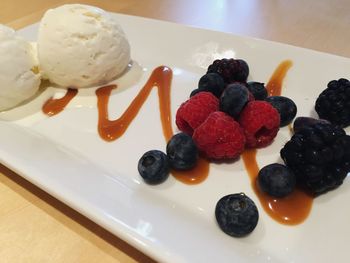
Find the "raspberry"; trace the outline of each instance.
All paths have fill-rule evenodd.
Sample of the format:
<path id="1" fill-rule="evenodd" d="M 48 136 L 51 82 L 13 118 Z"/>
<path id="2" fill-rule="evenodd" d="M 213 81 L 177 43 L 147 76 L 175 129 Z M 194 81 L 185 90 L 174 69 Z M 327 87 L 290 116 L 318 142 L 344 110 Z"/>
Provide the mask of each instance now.
<path id="1" fill-rule="evenodd" d="M 309 191 L 315 195 L 319 195 L 337 187 L 342 184 L 347 175 L 350 171 L 350 136 L 346 134 L 344 130 L 338 126 L 323 122 L 314 124 L 301 129 L 292 136 L 291 140 L 287 142 L 281 150 L 280 154 L 286 165 L 295 173 L 298 184 L 306 187 Z"/>
<path id="2" fill-rule="evenodd" d="M 339 125 L 343 127 L 346 127 L 350 125 L 350 81 L 343 78 L 338 80 L 333 80 L 329 82 L 326 89 L 321 93 L 316 101 L 315 109 L 321 119 L 325 119 L 336 125 Z"/>
<path id="3" fill-rule="evenodd" d="M 218 73 L 224 80 L 227 84 L 237 81 L 240 82 L 244 82 L 246 81 L 249 74 L 249 69 L 248 65 L 244 60 L 238 59 L 232 59 L 234 58 L 228 59 L 225 58 L 220 60 L 219 59 L 215 60 L 208 68 L 207 73 Z"/>
<path id="4" fill-rule="evenodd" d="M 239 121 L 241 126 L 244 131 L 246 138 L 246 146 L 252 148 L 258 147 L 262 147 L 266 146 L 271 143 L 276 136 L 279 129 L 280 123 L 280 117 L 278 111 L 271 105 L 267 102 L 263 101 L 250 101 L 243 110 L 240 116 Z"/>
<path id="5" fill-rule="evenodd" d="M 244 134 L 238 123 L 232 118 L 228 115 L 223 112 L 218 111 L 210 114 L 208 118 L 194 131 L 193 138 L 197 146 L 202 153 L 211 159 L 230 159 L 237 158 L 242 152 L 244 150 L 245 140 Z"/>
<path id="6" fill-rule="evenodd" d="M 209 115 L 211 113 L 218 110 L 219 105 L 219 101 L 212 93 L 208 92 L 199 92 L 192 97 L 181 105 L 177 111 L 176 116 L 176 124 L 179 130 L 192 136 L 193 132 L 198 126 L 202 124 Z"/>

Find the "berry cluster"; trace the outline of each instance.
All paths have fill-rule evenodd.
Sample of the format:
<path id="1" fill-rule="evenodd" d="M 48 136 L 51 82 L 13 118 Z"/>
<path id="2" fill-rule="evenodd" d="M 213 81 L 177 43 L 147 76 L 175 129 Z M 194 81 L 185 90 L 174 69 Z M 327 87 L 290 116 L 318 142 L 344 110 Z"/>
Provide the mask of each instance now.
<path id="1" fill-rule="evenodd" d="M 275 197 L 283 197 L 291 193 L 296 185 L 300 186 L 308 192 L 316 196 L 327 192 L 340 186 L 346 177 L 350 172 L 350 136 L 346 134 L 342 127 L 347 127 L 350 123 L 350 81 L 346 79 L 342 78 L 338 80 L 333 80 L 328 83 L 327 87 L 318 97 L 315 104 L 315 109 L 321 119 L 316 119 L 308 117 L 298 117 L 294 122 L 293 128 L 294 134 L 290 140 L 284 145 L 280 152 L 281 157 L 287 166 L 276 164 L 268 165 L 261 169 L 259 173 L 257 182 L 261 190 Z M 293 108 L 284 110 L 285 113 L 293 111 Z"/>
<path id="2" fill-rule="evenodd" d="M 199 79 L 198 88 L 192 91 L 188 100 L 181 104 L 176 114 L 176 124 L 181 133 L 177 134 L 168 142 L 166 153 L 156 150 L 145 153 L 139 161 L 138 169 L 145 182 L 152 184 L 162 183 L 168 176 L 170 168 L 182 170 L 190 169 L 196 164 L 198 153 L 212 160 L 224 160 L 238 158 L 245 148 L 251 148 L 264 147 L 270 144 L 277 134 L 281 124 L 286 125 L 292 121 L 296 114 L 296 107 L 293 101 L 282 96 L 269 97 L 264 84 L 256 81 L 246 82 L 249 74 L 249 65 L 242 59 L 222 59 L 214 61 L 209 67 L 206 74 Z M 242 193 L 224 197 L 217 203 L 216 212 L 217 221 L 221 229 L 226 233 L 233 236 L 243 236 L 249 234 L 256 226 L 258 219 L 258 213 L 254 202 Z M 240 207 L 244 202 L 246 207 Z"/>
<path id="3" fill-rule="evenodd" d="M 257 182 L 261 190 L 275 197 L 283 197 L 293 192 L 296 185 L 298 185 L 314 196 L 323 194 L 340 186 L 346 177 L 350 172 L 350 138 L 340 126 L 334 125 L 325 120 L 306 117 L 298 117 L 294 122 L 293 128 L 294 134 L 281 150 L 280 154 L 285 164 L 270 164 L 261 169 L 258 175 Z"/>
<path id="4" fill-rule="evenodd" d="M 264 147 L 270 144 L 277 134 L 280 126 L 289 124 L 295 116 L 297 109 L 293 101 L 288 98 L 280 96 L 273 96 L 269 97 L 266 89 L 263 83 L 251 81 L 247 83 L 247 78 L 249 74 L 249 66 L 243 59 L 226 59 L 216 60 L 209 66 L 206 74 L 200 78 L 197 89 L 192 91 L 189 99 L 180 106 L 176 114 L 176 123 L 179 130 L 192 136 L 200 152 L 209 159 L 216 160 L 235 159 L 242 153 L 245 148 L 253 148 Z"/>
<path id="5" fill-rule="evenodd" d="M 155 184 L 161 183 L 168 177 L 170 168 L 177 170 L 187 170 L 195 167 L 199 153 L 212 160 L 220 160 L 235 159 L 247 148 L 253 148 L 264 147 L 270 144 L 277 134 L 280 127 L 290 124 L 297 114 L 297 107 L 291 99 L 281 96 L 269 96 L 263 83 L 253 81 L 247 82 L 249 71 L 248 64 L 242 59 L 223 59 L 214 61 L 209 67 L 206 74 L 200 78 L 197 89 L 192 91 L 188 100 L 181 104 L 176 114 L 176 124 L 181 132 L 173 136 L 166 146 L 166 153 L 156 150 L 146 152 L 139 161 L 138 168 L 140 174 L 146 183 Z M 315 108 L 320 117 L 328 120 L 300 117 L 296 118 L 293 128 L 294 134 L 279 152 L 286 165 L 275 163 L 267 165 L 260 170 L 257 179 L 257 184 L 260 190 L 277 198 L 282 198 L 292 193 L 298 184 L 316 196 L 340 186 L 350 170 L 350 138 L 340 126 L 344 127 L 350 124 L 349 104 L 350 98 L 350 82 L 345 79 L 330 82 L 327 89 L 321 93 L 316 102 Z M 241 192 L 225 196 L 217 202 L 215 213 L 218 225 L 226 234 L 237 237 L 244 236 L 253 231 L 257 224 L 259 216 L 258 211 L 253 201 Z"/>

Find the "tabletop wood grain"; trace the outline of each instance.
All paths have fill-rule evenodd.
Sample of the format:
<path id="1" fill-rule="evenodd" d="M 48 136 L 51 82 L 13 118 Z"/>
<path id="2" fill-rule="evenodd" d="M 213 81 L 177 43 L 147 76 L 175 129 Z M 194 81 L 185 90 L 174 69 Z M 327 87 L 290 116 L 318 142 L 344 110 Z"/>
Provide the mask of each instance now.
<path id="1" fill-rule="evenodd" d="M 78 2 L 98 6 L 109 11 L 170 21 L 188 25 L 266 39 L 313 49 L 346 57 L 350 57 L 350 0 L 312 0 L 308 1 L 298 0 L 291 1 L 287 0 L 181 0 L 174 1 L 168 0 L 104 0 L 74 1 L 50 0 L 0 0 L 0 23 L 8 25 L 18 29 L 35 22 L 39 21 L 45 10 L 67 3 L 74 3 Z M 0 262 L 154 262 L 150 258 L 140 252 L 83 216 L 19 176 L 5 167 L 0 165 Z"/>

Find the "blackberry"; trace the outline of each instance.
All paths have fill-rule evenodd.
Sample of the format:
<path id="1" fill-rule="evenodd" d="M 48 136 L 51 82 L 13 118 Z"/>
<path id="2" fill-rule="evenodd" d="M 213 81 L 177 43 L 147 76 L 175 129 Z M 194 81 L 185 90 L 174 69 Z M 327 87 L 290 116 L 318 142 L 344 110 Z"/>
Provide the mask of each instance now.
<path id="1" fill-rule="evenodd" d="M 315 195 L 319 195 L 336 188 L 341 185 L 346 176 L 350 171 L 350 138 L 341 127 L 326 123 L 316 123 L 300 130 L 293 135 L 290 141 L 287 142 L 281 150 L 280 154 L 286 165 L 293 171 L 296 176 L 297 183 L 305 188 Z"/>
<path id="2" fill-rule="evenodd" d="M 342 78 L 338 80 L 333 80 L 328 83 L 327 87 L 319 96 L 316 101 L 315 109 L 321 119 L 325 119 L 329 121 L 334 124 L 344 127 L 350 126 L 350 81 L 346 79 Z"/>
<path id="3" fill-rule="evenodd" d="M 217 222 L 220 228 L 227 234 L 234 237 L 241 237 L 246 235 L 252 232 L 255 228 L 258 222 L 259 214 L 256 206 L 254 202 L 247 196 L 243 192 L 238 194 L 233 194 L 227 195 L 223 197 L 217 202 L 215 210 L 215 214 Z"/>
<path id="4" fill-rule="evenodd" d="M 230 58 L 230 59 L 225 58 L 220 60 L 219 59 L 214 61 L 208 68 L 207 73 L 216 73 L 220 75 L 224 80 L 227 84 L 229 84 L 236 81 L 241 82 L 246 82 L 247 78 L 249 74 L 249 67 L 247 63 L 243 60 Z"/>
<path id="5" fill-rule="evenodd" d="M 294 120 L 293 127 L 293 131 L 296 132 L 300 131 L 302 129 L 315 124 L 318 123 L 330 123 L 329 121 L 321 119 L 317 119 L 309 117 L 298 117 Z"/>

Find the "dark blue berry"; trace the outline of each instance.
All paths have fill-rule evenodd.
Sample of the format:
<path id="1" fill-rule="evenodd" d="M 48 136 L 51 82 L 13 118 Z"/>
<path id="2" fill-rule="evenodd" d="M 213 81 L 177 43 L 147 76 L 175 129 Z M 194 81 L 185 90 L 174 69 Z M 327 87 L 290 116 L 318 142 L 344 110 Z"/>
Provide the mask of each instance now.
<path id="1" fill-rule="evenodd" d="M 256 82 L 252 81 L 247 83 L 247 87 L 250 92 L 254 97 L 255 100 L 264 100 L 267 98 L 268 94 L 266 89 L 264 85 L 264 83 Z"/>
<path id="2" fill-rule="evenodd" d="M 206 74 L 200 78 L 198 85 L 198 89 L 201 91 L 206 91 L 210 92 L 219 98 L 221 95 L 225 87 L 225 83 L 223 79 L 219 74 L 215 73 L 208 73 Z"/>
<path id="3" fill-rule="evenodd" d="M 143 154 L 138 163 L 138 170 L 141 176 L 147 184 L 157 184 L 161 183 L 167 179 L 169 175 L 169 169 L 168 158 L 164 152 L 157 150 L 152 150 Z"/>
<path id="4" fill-rule="evenodd" d="M 178 133 L 171 138 L 167 145 L 166 150 L 170 165 L 173 169 L 180 170 L 187 170 L 193 168 L 196 164 L 198 156 L 198 151 L 196 146 L 191 136 L 184 133 Z"/>
<path id="5" fill-rule="evenodd" d="M 254 202 L 248 197 L 243 193 L 237 194 L 231 194 L 223 197 L 217 202 L 215 210 L 215 214 L 218 224 L 222 231 L 231 236 L 236 237 L 241 237 L 246 235 L 252 232 L 255 228 L 258 222 L 259 214 L 257 208 Z"/>
<path id="6" fill-rule="evenodd" d="M 291 193 L 294 189 L 296 184 L 296 178 L 293 172 L 287 167 L 281 164 L 276 163 L 265 166 L 259 171 L 258 178 L 258 184 L 261 190 L 266 193 L 272 196 L 277 197 L 282 197 L 286 196 Z"/>
<path id="7" fill-rule="evenodd" d="M 202 92 L 204 91 L 199 89 L 195 89 L 191 91 L 193 92 L 190 93 L 190 97 L 192 97 L 198 93 L 201 92 Z"/>
<path id="8" fill-rule="evenodd" d="M 238 116 L 244 107 L 247 103 L 249 99 L 249 94 L 248 89 L 242 84 L 238 83 L 234 83 L 229 85 L 228 85 L 222 94 L 220 98 L 219 106 L 220 110 L 228 114 L 234 118 L 238 117 Z"/>
<path id="9" fill-rule="evenodd" d="M 298 132 L 302 129 L 309 127 L 317 123 L 329 123 L 329 121 L 320 119 L 317 119 L 309 117 L 297 117 L 294 121 L 293 125 L 293 129 L 294 133 Z"/>
<path id="10" fill-rule="evenodd" d="M 266 98 L 267 103 L 268 102 L 279 112 L 280 116 L 280 127 L 286 126 L 287 125 L 292 122 L 292 121 L 296 115 L 297 111 L 297 107 L 295 103 L 289 98 L 282 96 L 271 96 Z"/>

